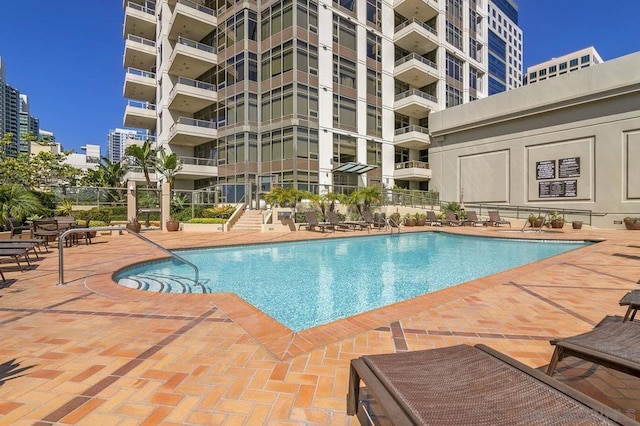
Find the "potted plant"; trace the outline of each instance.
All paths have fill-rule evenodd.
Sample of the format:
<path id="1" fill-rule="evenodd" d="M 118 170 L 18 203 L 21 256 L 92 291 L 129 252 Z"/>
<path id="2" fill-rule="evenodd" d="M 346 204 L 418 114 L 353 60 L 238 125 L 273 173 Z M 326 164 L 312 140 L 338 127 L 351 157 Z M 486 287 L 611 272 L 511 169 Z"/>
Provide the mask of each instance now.
<path id="1" fill-rule="evenodd" d="M 640 230 L 640 217 L 625 217 L 623 221 L 627 230 Z"/>
<path id="2" fill-rule="evenodd" d="M 171 232 L 176 231 L 178 231 L 180 227 L 180 222 L 176 220 L 172 217 L 171 216 L 167 222 L 166 220 L 165 227 L 166 225 L 166 230 Z"/>
<path id="3" fill-rule="evenodd" d="M 542 216 L 538 215 L 531 214 L 528 218 L 528 221 L 533 228 L 539 228 L 542 226 L 544 219 Z"/>
<path id="4" fill-rule="evenodd" d="M 155 152 L 158 156 L 155 165 L 158 170 L 166 179 L 169 186 L 169 190 L 172 197 L 170 204 L 170 214 L 174 214 L 177 212 L 182 210 L 186 201 L 185 197 L 177 196 L 173 192 L 175 177 L 182 168 L 182 164 L 175 152 L 170 154 L 167 153 L 164 147 L 162 147 Z M 168 221 L 166 221 L 165 226 L 167 231 L 178 231 L 180 226 L 179 222 L 175 220 L 173 216 L 170 216 Z"/>
<path id="5" fill-rule="evenodd" d="M 415 226 L 415 220 L 413 214 L 409 213 L 408 212 L 405 216 L 404 221 L 405 226 L 409 226 L 411 227 Z"/>
<path id="6" fill-rule="evenodd" d="M 416 226 L 425 226 L 426 224 L 427 215 L 426 214 L 418 213 L 415 216 Z"/>
<path id="7" fill-rule="evenodd" d="M 401 216 L 400 214 L 396 212 L 397 213 L 392 213 L 389 217 L 389 222 L 392 227 L 399 227 L 400 225 L 401 220 Z"/>
<path id="8" fill-rule="evenodd" d="M 572 221 L 572 228 L 575 229 L 581 229 L 584 222 L 580 221 L 575 220 L 577 221 Z"/>
<path id="9" fill-rule="evenodd" d="M 126 225 L 127 228 L 137 233 L 140 233 L 141 229 L 141 223 L 139 222 L 138 221 L 136 217 L 135 217 L 131 219 Z"/>
<path id="10" fill-rule="evenodd" d="M 563 228 L 564 224 L 564 220 L 563 215 L 556 211 L 554 211 L 549 214 L 550 220 L 550 224 L 552 228 L 557 228 L 555 229 Z"/>

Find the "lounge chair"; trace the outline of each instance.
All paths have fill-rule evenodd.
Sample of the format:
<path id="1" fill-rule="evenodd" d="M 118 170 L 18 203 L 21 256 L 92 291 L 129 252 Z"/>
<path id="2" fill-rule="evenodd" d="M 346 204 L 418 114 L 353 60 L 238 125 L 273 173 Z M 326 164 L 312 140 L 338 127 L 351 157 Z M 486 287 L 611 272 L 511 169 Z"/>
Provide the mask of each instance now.
<path id="1" fill-rule="evenodd" d="M 465 226 L 475 226 L 479 224 L 482 225 L 484 224 L 484 221 L 480 220 L 477 215 L 478 214 L 474 211 L 468 211 L 466 212 L 467 216 L 466 219 L 462 221 L 462 225 Z"/>
<path id="2" fill-rule="evenodd" d="M 452 211 L 446 211 L 445 214 L 445 219 L 440 221 L 442 224 L 450 226 L 458 226 L 462 224 L 462 223 L 458 218 L 457 220 L 456 214 Z"/>
<path id="3" fill-rule="evenodd" d="M 367 210 L 362 210 L 363 222 L 363 228 L 369 228 L 367 229 L 376 228 L 379 230 L 385 229 L 387 225 L 386 219 L 379 215 L 377 219 L 375 219 L 371 212 Z"/>
<path id="4" fill-rule="evenodd" d="M 318 229 L 325 233 L 325 229 L 330 229 L 334 232 L 334 226 L 328 223 L 320 223 L 317 218 L 316 212 L 312 211 L 307 211 L 309 212 L 305 212 L 305 215 L 307 223 L 308 224 L 304 225 L 307 230 L 312 231 Z"/>
<path id="5" fill-rule="evenodd" d="M 629 320 L 632 321 L 634 320 L 638 309 L 640 309 L 640 290 L 634 290 L 627 293 L 619 302 L 620 306 L 629 306 L 624 316 L 623 323 Z"/>
<path id="6" fill-rule="evenodd" d="M 327 214 L 327 219 L 330 225 L 334 226 L 334 229 L 341 230 L 351 230 L 355 231 L 357 227 L 358 228 L 362 228 L 360 224 L 355 222 L 348 222 L 340 221 L 335 211 L 328 211 Z"/>
<path id="7" fill-rule="evenodd" d="M 35 254 L 36 258 L 40 258 L 36 249 L 39 244 L 35 242 L 31 242 L 27 241 L 7 239 L 8 240 L 0 240 L 0 249 L 26 249 L 28 254 L 31 250 Z"/>
<path id="8" fill-rule="evenodd" d="M 479 344 L 474 346 L 463 345 L 427 350 L 364 356 L 351 361 L 347 407 L 347 415 L 357 415 L 361 424 L 369 424 L 366 417 L 377 415 L 378 420 L 399 425 L 420 425 L 424 424 L 443 425 L 478 424 L 505 425 L 560 424 L 637 424 L 634 420 L 611 408 L 542 373 L 488 347 Z M 361 398 L 360 389 L 361 380 L 366 386 L 366 393 L 373 398 Z M 371 399 L 376 400 L 369 405 Z"/>
<path id="9" fill-rule="evenodd" d="M 0 248 L 0 262 L 5 263 L 11 261 L 15 261 L 18 265 L 21 271 L 23 271 L 22 265 L 20 264 L 19 259 L 23 257 L 26 261 L 29 266 L 31 265 L 28 256 L 28 250 L 25 248 L 15 247 L 17 248 Z"/>
<path id="10" fill-rule="evenodd" d="M 640 323 L 632 321 L 625 322 L 603 321 L 591 331 L 578 335 L 550 341 L 556 346 L 547 370 L 547 375 L 552 376 L 558 362 L 567 356 L 573 356 L 638 377 L 640 377 L 640 351 L 638 351 L 638 343 L 640 339 Z"/>
<path id="11" fill-rule="evenodd" d="M 503 224 L 508 224 L 510 228 L 511 227 L 511 223 L 510 221 L 502 220 L 499 214 L 499 211 L 490 211 L 488 212 L 489 216 L 489 220 L 488 220 L 484 223 L 489 226 L 499 226 Z"/>
<path id="12" fill-rule="evenodd" d="M 440 226 L 442 225 L 442 221 L 438 218 L 434 211 L 426 211 L 427 217 L 426 224 L 433 226 L 435 225 Z"/>

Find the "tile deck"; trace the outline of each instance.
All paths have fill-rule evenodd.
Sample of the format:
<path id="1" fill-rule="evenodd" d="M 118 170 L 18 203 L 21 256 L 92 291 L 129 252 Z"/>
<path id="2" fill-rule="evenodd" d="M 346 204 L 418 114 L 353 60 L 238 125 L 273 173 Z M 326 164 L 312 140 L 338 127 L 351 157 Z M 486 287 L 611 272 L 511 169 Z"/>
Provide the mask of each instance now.
<path id="1" fill-rule="evenodd" d="M 640 232 L 584 229 L 542 234 L 506 233 L 506 228 L 454 227 L 443 231 L 495 237 L 600 240 L 598 244 L 299 333 L 292 332 L 233 294 L 177 295 L 150 293 L 117 286 L 110 276 L 117 269 L 141 261 L 163 257 L 163 253 L 128 234 L 97 237 L 93 243 L 64 249 L 65 285 L 58 286 L 58 248 L 54 248 L 23 273 L 9 263 L 1 266 L 8 280 L 0 285 L 0 424 L 226 424 L 331 425 L 358 424 L 345 413 L 349 360 L 365 354 L 425 349 L 452 345 L 483 343 L 538 369 L 546 367 L 553 351 L 549 339 L 588 331 L 606 315 L 625 315 L 617 301 L 629 290 L 637 289 L 640 276 Z M 640 419 L 640 380 L 570 357 L 561 362 L 555 377 L 636 419 Z M 367 232 L 220 233 L 206 234 L 148 232 L 143 235 L 167 248 L 197 247 L 347 237 Z M 437 227 L 416 230 L 442 232 Z"/>

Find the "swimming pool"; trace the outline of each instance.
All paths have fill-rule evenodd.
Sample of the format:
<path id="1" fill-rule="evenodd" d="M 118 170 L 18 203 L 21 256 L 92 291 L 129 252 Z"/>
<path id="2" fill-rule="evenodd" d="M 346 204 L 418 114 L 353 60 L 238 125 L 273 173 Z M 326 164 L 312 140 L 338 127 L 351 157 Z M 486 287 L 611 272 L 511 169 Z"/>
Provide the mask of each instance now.
<path id="1" fill-rule="evenodd" d="M 175 250 L 176 254 L 197 265 L 200 271 L 200 283 L 193 283 L 193 269 L 174 260 L 154 261 L 121 270 L 113 278 L 122 285 L 149 290 L 179 293 L 188 292 L 233 292 L 294 331 L 302 330 L 408 299 L 588 245 L 584 241 L 564 242 L 470 237 L 440 233 L 426 232 L 397 235 L 373 236 L 201 249 Z"/>

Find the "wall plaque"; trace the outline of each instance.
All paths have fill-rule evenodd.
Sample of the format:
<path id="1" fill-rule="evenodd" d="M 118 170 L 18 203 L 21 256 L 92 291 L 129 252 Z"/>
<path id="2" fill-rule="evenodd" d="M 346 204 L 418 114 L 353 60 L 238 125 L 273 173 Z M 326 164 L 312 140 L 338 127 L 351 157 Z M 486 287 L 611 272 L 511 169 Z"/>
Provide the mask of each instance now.
<path id="1" fill-rule="evenodd" d="M 555 172 L 556 160 L 546 160 L 542 161 L 536 162 L 536 172 L 537 180 L 552 179 L 556 178 Z"/>
<path id="2" fill-rule="evenodd" d="M 558 171 L 558 178 L 580 177 L 580 157 L 574 157 L 572 158 L 559 159 Z"/>
<path id="3" fill-rule="evenodd" d="M 564 181 L 551 181 L 539 182 L 539 198 L 554 198 L 577 197 L 577 180 L 566 180 Z"/>

